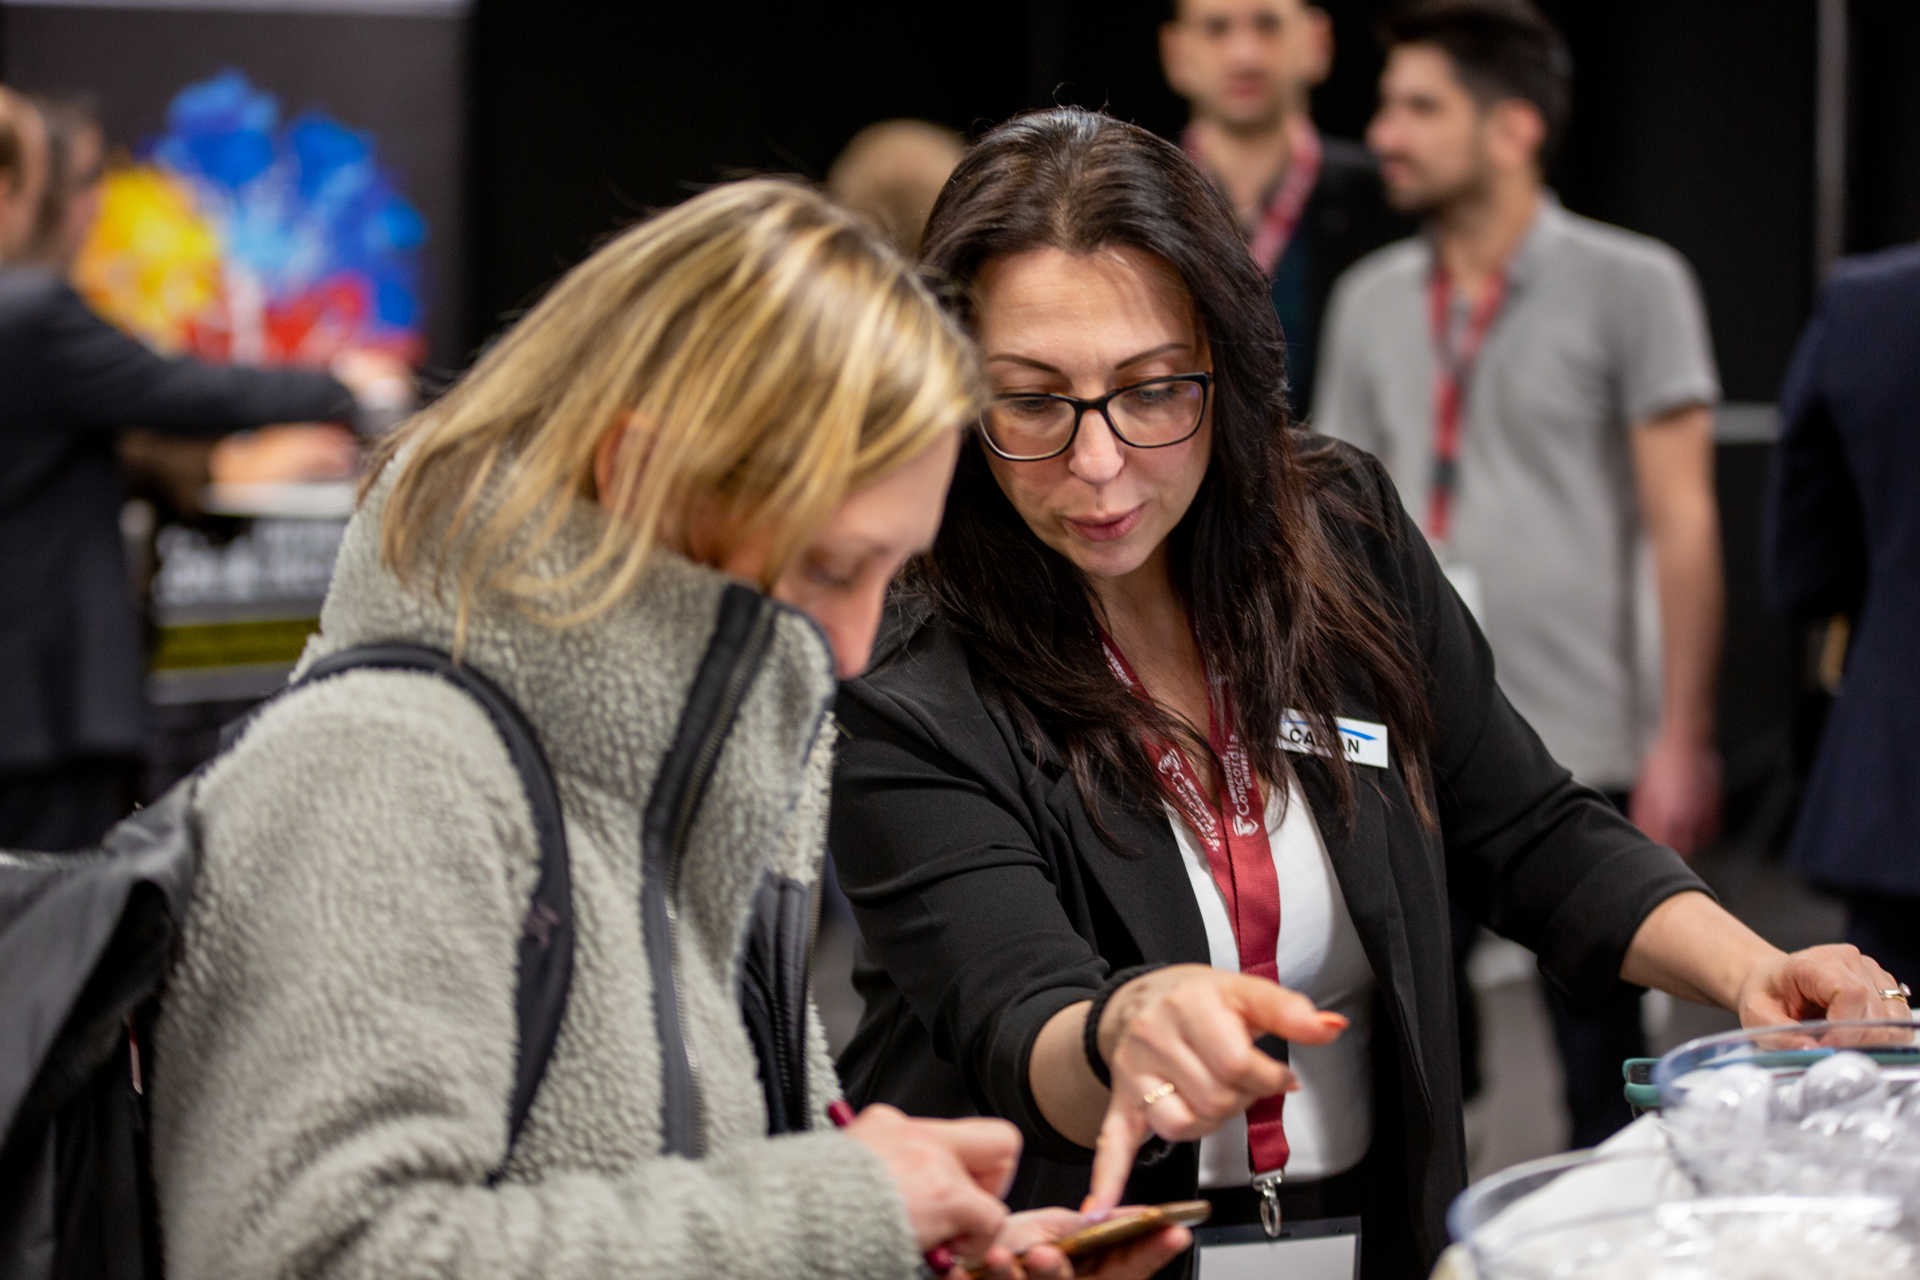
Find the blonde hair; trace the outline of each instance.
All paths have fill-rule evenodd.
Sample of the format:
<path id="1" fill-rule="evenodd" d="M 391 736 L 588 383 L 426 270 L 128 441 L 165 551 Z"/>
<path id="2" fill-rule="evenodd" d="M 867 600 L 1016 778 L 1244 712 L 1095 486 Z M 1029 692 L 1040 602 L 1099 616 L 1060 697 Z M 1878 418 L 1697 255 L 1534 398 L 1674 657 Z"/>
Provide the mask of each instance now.
<path id="1" fill-rule="evenodd" d="M 479 597 L 493 595 L 559 628 L 602 615 L 629 592 L 692 501 L 712 501 L 733 525 L 767 537 L 774 552 L 762 586 L 769 585 L 847 496 L 905 462 L 978 411 L 983 384 L 972 346 L 905 262 L 855 218 L 796 182 L 756 179 L 720 186 L 622 233 L 572 270 L 437 403 L 401 429 L 382 451 L 379 467 L 398 466 L 382 529 L 382 560 L 403 577 L 425 566 L 456 580 L 459 638 Z M 561 570 L 534 567 L 580 507 L 597 501 L 609 510 L 589 551 Z M 617 450 L 607 493 L 596 491 L 595 450 L 609 428 L 633 421 L 636 440 Z"/>

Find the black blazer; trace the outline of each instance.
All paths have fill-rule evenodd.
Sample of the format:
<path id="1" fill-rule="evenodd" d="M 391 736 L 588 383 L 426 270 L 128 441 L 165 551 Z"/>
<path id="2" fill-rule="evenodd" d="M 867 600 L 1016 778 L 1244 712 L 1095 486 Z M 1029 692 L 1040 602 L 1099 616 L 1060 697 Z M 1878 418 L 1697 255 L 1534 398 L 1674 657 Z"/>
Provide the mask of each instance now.
<path id="1" fill-rule="evenodd" d="M 1809 619 L 1848 614 L 1855 622 L 1842 688 L 1825 725 L 1792 848 L 1792 861 L 1817 881 L 1848 892 L 1920 895 L 1920 856 L 1911 843 L 1920 817 L 1920 689 L 1913 676 L 1914 639 L 1920 629 L 1920 363 L 1920 246 L 1840 263 L 1836 267 L 1796 353 L 1781 394 L 1783 433 L 1774 457 L 1766 522 L 1767 564 L 1774 601 L 1784 610 Z"/>
<path id="2" fill-rule="evenodd" d="M 212 436 L 279 421 L 346 420 L 354 410 L 351 394 L 328 374 L 298 370 L 257 370 L 164 358 L 106 322 L 57 276 L 36 269 L 0 269 L 0 674 L 0 771 L 36 771 L 82 755 L 138 755 L 146 749 L 143 648 L 119 530 L 122 485 L 115 453 L 116 434 L 129 427 Z"/>
<path id="3" fill-rule="evenodd" d="M 1101 797 L 1117 842 L 1102 840 L 1052 741 L 1027 749 L 1001 701 L 983 690 L 963 640 L 938 618 L 908 624 L 873 673 L 844 687 L 838 711 L 846 732 L 832 806 L 831 852 L 872 958 L 856 972 L 865 1017 L 839 1064 L 851 1097 L 931 1114 L 991 1113 L 1017 1122 L 1028 1140 L 1014 1199 L 1018 1205 L 1077 1204 L 1086 1191 L 1091 1153 L 1055 1133 L 1034 1106 L 1026 1065 L 1039 1028 L 1057 1011 L 1092 994 L 1110 971 L 1146 962 L 1208 962 L 1204 930 L 1167 820 Z M 1334 449 L 1346 464 L 1343 488 L 1368 519 L 1335 527 L 1339 544 L 1409 620 L 1431 681 L 1438 832 L 1420 826 L 1400 771 L 1360 767 L 1352 825 L 1337 819 L 1327 771 L 1311 757 L 1292 756 L 1377 982 L 1375 1125 L 1365 1251 L 1369 1276 L 1425 1274 L 1445 1242 L 1443 1211 L 1466 1179 L 1461 1087 L 1448 920 L 1448 898 L 1459 897 L 1477 918 L 1538 952 L 1547 975 L 1579 999 L 1612 989 L 1633 931 L 1660 900 L 1703 885 L 1670 851 L 1650 843 L 1598 796 L 1574 784 L 1496 687 L 1491 654 L 1374 459 L 1335 442 L 1303 437 L 1300 447 Z M 1149 1203 L 1189 1197 L 1197 1185 L 1197 1144 L 1184 1144 L 1158 1163 L 1137 1167 L 1127 1197 Z M 1376 710 L 1356 692 L 1338 712 L 1379 721 Z"/>

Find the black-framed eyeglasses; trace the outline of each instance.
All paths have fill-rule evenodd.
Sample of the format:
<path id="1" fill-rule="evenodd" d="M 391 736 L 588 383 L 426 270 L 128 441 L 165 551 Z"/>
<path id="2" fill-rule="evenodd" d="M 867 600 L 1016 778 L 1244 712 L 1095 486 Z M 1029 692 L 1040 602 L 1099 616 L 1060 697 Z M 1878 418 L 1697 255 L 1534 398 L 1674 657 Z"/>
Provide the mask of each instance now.
<path id="1" fill-rule="evenodd" d="M 1212 379 L 1207 372 L 1151 378 L 1115 389 L 1094 400 L 1052 393 L 1020 393 L 994 397 L 978 421 L 981 436 L 991 452 L 1008 461 L 1038 461 L 1058 456 L 1070 449 L 1086 412 L 1098 412 L 1120 443 L 1136 449 L 1162 448 L 1184 442 L 1197 432 L 1205 416 Z"/>

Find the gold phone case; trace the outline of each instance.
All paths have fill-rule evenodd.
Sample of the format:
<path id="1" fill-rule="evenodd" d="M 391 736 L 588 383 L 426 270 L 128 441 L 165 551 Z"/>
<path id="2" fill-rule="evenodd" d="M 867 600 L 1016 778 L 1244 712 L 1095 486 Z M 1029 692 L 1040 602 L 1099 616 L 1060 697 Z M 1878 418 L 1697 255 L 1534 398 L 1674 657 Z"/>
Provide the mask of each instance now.
<path id="1" fill-rule="evenodd" d="M 1131 1243 L 1172 1225 L 1195 1226 L 1205 1222 L 1210 1215 L 1211 1205 L 1205 1199 L 1162 1204 L 1085 1227 L 1051 1243 L 1071 1260 Z M 977 1264 L 969 1264 L 966 1270 L 970 1278 L 985 1275 L 985 1268 Z"/>

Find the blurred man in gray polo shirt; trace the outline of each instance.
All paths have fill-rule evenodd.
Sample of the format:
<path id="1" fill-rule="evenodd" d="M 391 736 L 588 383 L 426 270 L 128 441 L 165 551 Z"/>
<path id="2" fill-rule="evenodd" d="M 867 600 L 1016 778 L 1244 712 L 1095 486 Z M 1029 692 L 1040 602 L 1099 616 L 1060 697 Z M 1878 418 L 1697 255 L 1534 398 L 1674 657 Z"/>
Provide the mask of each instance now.
<path id="1" fill-rule="evenodd" d="M 1388 25 L 1389 55 L 1369 136 L 1391 202 L 1424 218 L 1424 234 L 1364 258 L 1336 287 L 1329 314 L 1313 425 L 1377 453 L 1488 637 L 1506 693 L 1578 779 L 1610 795 L 1647 834 L 1689 856 L 1716 837 L 1721 797 L 1712 711 L 1724 616 L 1718 520 L 1712 482 L 1712 408 L 1719 393 L 1704 313 L 1690 269 L 1668 246 L 1567 212 L 1543 186 L 1543 166 L 1568 111 L 1570 63 L 1559 35 L 1523 0 L 1428 0 Z M 1643 1050 L 1635 998 L 1624 992 L 1615 1009 L 1576 1019 L 1556 1007 L 1576 1145 L 1589 1145 L 1625 1120 L 1618 1064 Z M 1653 555 L 1662 664 L 1657 722 L 1644 722 L 1634 572 L 1643 541 Z"/>

